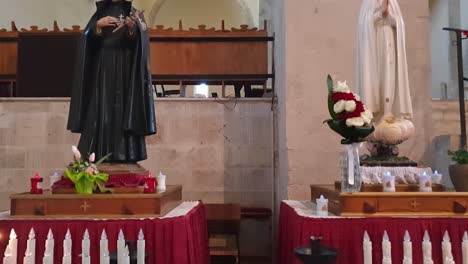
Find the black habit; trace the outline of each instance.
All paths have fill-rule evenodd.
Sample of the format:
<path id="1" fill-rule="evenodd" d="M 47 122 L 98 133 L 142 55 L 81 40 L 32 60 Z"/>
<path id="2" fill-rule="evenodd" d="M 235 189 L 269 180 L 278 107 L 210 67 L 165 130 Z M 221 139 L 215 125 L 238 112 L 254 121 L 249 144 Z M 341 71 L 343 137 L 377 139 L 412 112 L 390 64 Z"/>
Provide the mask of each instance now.
<path id="1" fill-rule="evenodd" d="M 156 133 L 156 127 L 153 92 L 151 78 L 149 48 L 149 38 L 143 18 L 136 20 L 135 31 L 132 35 L 126 27 L 113 33 L 114 27 L 104 27 L 100 33 L 97 29 L 97 21 L 101 18 L 108 16 L 119 18 L 130 16 L 132 12 L 136 13 L 128 1 L 102 1 L 97 3 L 97 10 L 90 20 L 84 31 L 79 47 L 77 65 L 71 99 L 67 129 L 75 133 L 81 133 L 78 148 L 82 154 L 95 152 L 97 159 L 111 153 L 107 161 L 114 162 L 135 162 L 147 159 L 145 137 Z"/>

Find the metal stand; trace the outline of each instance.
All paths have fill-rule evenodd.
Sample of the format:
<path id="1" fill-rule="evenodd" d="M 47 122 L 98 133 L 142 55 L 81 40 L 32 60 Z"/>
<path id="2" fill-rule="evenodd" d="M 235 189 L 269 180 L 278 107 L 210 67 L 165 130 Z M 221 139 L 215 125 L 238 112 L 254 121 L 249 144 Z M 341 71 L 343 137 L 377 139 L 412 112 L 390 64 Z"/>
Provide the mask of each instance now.
<path id="1" fill-rule="evenodd" d="M 465 30 L 453 28 L 443 28 L 443 30 L 455 32 L 456 34 L 456 40 L 454 44 L 457 48 L 457 53 L 458 75 L 459 97 L 460 116 L 461 134 L 461 147 L 462 149 L 467 147 L 467 134 L 466 127 L 465 106 L 465 99 L 464 82 L 468 80 L 468 78 L 464 77 L 463 61 L 462 44 L 462 40 L 467 39 L 467 37 L 464 37 L 463 34 L 468 31 L 468 30 Z"/>

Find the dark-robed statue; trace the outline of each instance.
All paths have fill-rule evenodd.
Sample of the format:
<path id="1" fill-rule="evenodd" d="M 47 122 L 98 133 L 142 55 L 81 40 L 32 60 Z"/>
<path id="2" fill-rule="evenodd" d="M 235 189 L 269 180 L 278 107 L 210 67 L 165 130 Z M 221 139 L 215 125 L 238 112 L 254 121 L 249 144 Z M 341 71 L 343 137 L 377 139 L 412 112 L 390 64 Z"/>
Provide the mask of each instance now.
<path id="1" fill-rule="evenodd" d="M 142 13 L 132 8 L 131 0 L 102 0 L 96 2 L 97 11 L 91 18 L 84 31 L 79 48 L 78 61 L 72 93 L 68 123 L 68 130 L 81 135 L 78 147 L 81 153 L 95 153 L 97 158 L 113 153 L 106 161 L 132 163 L 147 159 L 145 137 L 156 133 L 156 127 L 152 83 L 151 78 L 149 50 L 149 39 Z"/>

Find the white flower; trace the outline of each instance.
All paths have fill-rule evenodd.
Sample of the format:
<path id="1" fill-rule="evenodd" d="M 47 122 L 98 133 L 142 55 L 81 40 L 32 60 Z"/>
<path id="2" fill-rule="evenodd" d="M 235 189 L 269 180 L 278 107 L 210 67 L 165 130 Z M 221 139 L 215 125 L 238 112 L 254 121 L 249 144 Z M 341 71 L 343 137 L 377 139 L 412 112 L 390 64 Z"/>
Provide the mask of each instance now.
<path id="1" fill-rule="evenodd" d="M 346 82 L 347 81 L 342 82 L 338 81 L 336 86 L 333 90 L 333 92 L 339 92 L 346 93 L 350 93 L 350 90 Z"/>
<path id="2" fill-rule="evenodd" d="M 95 153 L 92 153 L 89 157 L 89 162 L 92 163 L 95 161 Z"/>
<path id="3" fill-rule="evenodd" d="M 333 109 L 334 107 L 334 112 L 336 113 L 340 113 L 344 111 L 345 109 L 345 107 L 346 101 L 343 100 L 339 100 L 339 101 L 335 103 Z"/>
<path id="4" fill-rule="evenodd" d="M 355 93 L 353 93 L 354 96 L 357 101 L 361 101 L 361 99 L 359 95 Z"/>
<path id="5" fill-rule="evenodd" d="M 346 112 L 353 112 L 356 108 L 356 102 L 351 100 L 347 101 L 346 100 L 345 107 Z"/>
<path id="6" fill-rule="evenodd" d="M 77 148 L 77 147 L 73 145 L 72 147 L 72 151 L 74 155 L 75 159 L 81 159 L 81 154 Z"/>
<path id="7" fill-rule="evenodd" d="M 365 124 L 370 124 L 372 122 L 373 116 L 372 112 L 368 110 L 365 110 L 365 111 L 361 113 L 361 117 L 363 120 Z"/>
<path id="8" fill-rule="evenodd" d="M 355 126 L 356 127 L 360 127 L 364 125 L 364 122 L 362 118 L 360 117 L 356 117 L 352 118 L 348 118 L 346 121 L 346 125 L 349 127 Z"/>

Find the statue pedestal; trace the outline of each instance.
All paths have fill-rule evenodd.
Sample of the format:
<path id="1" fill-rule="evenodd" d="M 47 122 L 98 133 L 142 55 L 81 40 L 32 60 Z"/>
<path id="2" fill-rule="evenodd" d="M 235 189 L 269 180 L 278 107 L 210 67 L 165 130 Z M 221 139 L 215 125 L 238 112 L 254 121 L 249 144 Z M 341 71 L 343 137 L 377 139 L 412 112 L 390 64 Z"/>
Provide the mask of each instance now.
<path id="1" fill-rule="evenodd" d="M 167 186 L 167 190 L 149 194 L 145 193 L 133 194 L 95 194 L 91 195 L 69 194 L 52 194 L 47 191 L 42 195 L 37 195 L 26 193 L 11 195 L 11 216 L 18 218 L 120 218 L 143 218 L 148 217 L 153 218 L 162 216 L 176 207 L 181 203 L 182 195 L 182 186 Z"/>
<path id="2" fill-rule="evenodd" d="M 125 174 L 130 174 L 145 175 L 145 176 L 149 174 L 149 171 L 137 163 L 104 163 L 100 165 L 98 169 L 101 173 L 105 173 L 110 175 Z"/>
<path id="3" fill-rule="evenodd" d="M 468 217 L 468 208 L 467 204 L 468 198 L 468 192 L 452 192 L 448 191 L 432 192 L 419 192 L 412 190 L 411 186 L 399 188 L 397 192 L 376 192 L 368 189 L 366 192 L 348 193 L 343 193 L 332 185 L 311 185 L 311 198 L 313 202 L 322 194 L 329 199 L 329 211 L 336 215 L 347 217 Z M 437 186 L 433 185 L 434 189 L 443 190 L 441 186 Z"/>

